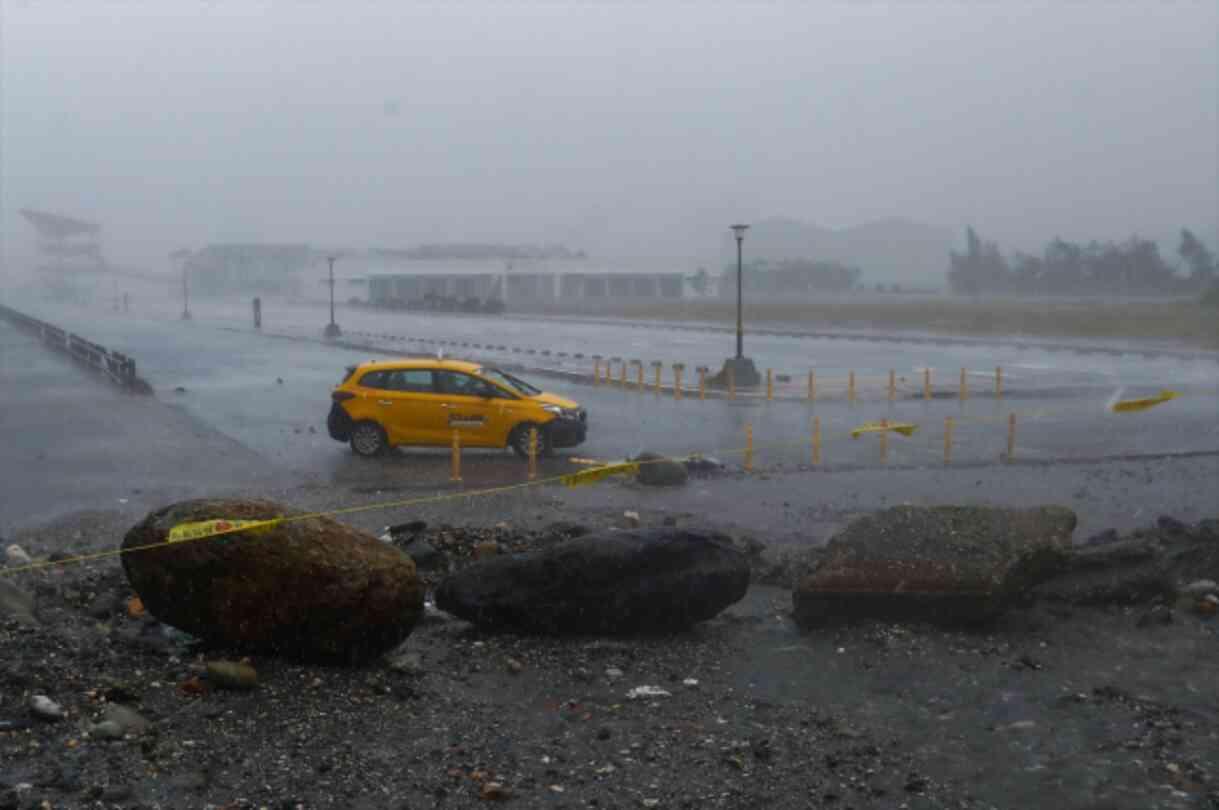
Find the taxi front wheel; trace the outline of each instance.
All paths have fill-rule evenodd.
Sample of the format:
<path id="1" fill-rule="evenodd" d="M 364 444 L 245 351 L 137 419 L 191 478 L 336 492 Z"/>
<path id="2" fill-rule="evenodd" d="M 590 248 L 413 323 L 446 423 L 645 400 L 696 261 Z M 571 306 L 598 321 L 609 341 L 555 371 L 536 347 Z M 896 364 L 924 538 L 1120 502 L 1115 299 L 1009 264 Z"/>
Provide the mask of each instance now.
<path id="1" fill-rule="evenodd" d="M 538 436 L 537 456 L 549 456 L 553 454 L 553 446 L 549 436 L 549 432 L 545 428 L 532 423 L 522 423 L 513 430 L 509 440 L 509 444 L 517 455 L 522 458 L 528 458 L 529 454 L 530 434 L 530 428 L 536 428 Z"/>
<path id="2" fill-rule="evenodd" d="M 388 447 L 387 438 L 383 429 L 375 423 L 366 421 L 357 423 L 353 428 L 351 433 L 350 442 L 352 449 L 356 454 L 366 457 L 381 455 Z"/>

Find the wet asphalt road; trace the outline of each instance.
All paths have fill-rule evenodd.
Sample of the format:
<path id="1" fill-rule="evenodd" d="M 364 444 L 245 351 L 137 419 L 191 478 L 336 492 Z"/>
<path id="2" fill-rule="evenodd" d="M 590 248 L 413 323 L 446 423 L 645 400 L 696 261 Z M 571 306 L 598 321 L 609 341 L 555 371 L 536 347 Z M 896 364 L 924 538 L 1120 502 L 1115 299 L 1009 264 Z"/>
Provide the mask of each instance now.
<path id="1" fill-rule="evenodd" d="M 45 515 L 70 492 L 104 493 L 113 503 L 137 490 L 168 496 L 253 480 L 340 486 L 367 493 L 426 492 L 449 486 L 446 451 L 407 449 L 369 463 L 327 436 L 324 423 L 330 388 L 340 380 L 344 366 L 372 357 L 370 351 L 325 345 L 318 341 L 259 335 L 234 318 L 208 318 L 206 306 L 188 323 L 164 316 L 137 317 L 108 311 L 25 302 L 26 310 L 133 355 L 167 409 L 133 401 L 90 381 L 73 378 L 71 367 L 8 330 L 4 334 L 4 433 L 18 437 L 16 463 L 40 464 L 40 453 L 58 459 L 25 484 L 6 488 L 0 526 L 32 511 Z M 646 448 L 674 454 L 701 452 L 741 465 L 747 424 L 754 430 L 756 468 L 778 474 L 811 464 L 810 422 L 814 415 L 822 420 L 822 467 L 839 472 L 834 481 L 890 481 L 894 475 L 915 482 L 943 472 L 944 417 L 954 417 L 953 471 L 939 491 L 950 490 L 978 469 L 982 478 L 1014 474 L 1037 480 L 1035 469 L 998 464 L 1006 450 L 1008 414 L 1017 413 L 1016 460 L 1023 463 L 1219 451 L 1219 397 L 1207 385 L 1208 364 L 1171 361 L 1153 365 L 1135 358 L 1108 357 L 1109 369 L 1075 379 L 1058 367 L 1051 373 L 1008 376 L 1006 397 L 999 401 L 974 385 L 970 400 L 922 400 L 910 379 L 896 402 L 887 402 L 883 377 L 861 375 L 861 401 L 853 406 L 827 385 L 819 402 L 675 398 L 613 385 L 595 386 L 540 374 L 535 381 L 589 407 L 592 430 L 588 444 L 541 465 L 543 477 L 578 469 L 571 457 L 617 460 Z M 524 481 L 525 466 L 507 451 L 470 451 L 463 466 L 466 489 Z M 1171 386 L 1187 393 L 1181 399 L 1138 415 L 1116 416 L 1104 407 L 1120 389 L 1129 397 Z M 913 437 L 890 437 L 884 470 L 877 436 L 849 439 L 850 428 L 881 418 L 918 425 Z M 883 485 L 885 501 L 936 496 L 916 483 Z M 614 489 L 603 485 L 566 494 L 575 502 L 614 502 Z M 666 497 L 695 512 L 707 506 L 698 489 Z M 136 462 L 113 460 L 130 455 L 133 435 L 145 442 Z M 202 453 L 186 449 L 211 430 L 217 434 Z M 545 365 L 541 356 L 499 357 L 506 362 Z M 537 324 L 532 331 L 539 339 L 552 333 L 550 324 Z M 810 516 L 781 516 L 774 519 L 793 526 Z M 774 488 L 751 479 L 744 483 L 759 493 Z M 654 345 L 670 346 L 660 331 Z M 1065 490 L 1065 480 L 1044 495 Z"/>

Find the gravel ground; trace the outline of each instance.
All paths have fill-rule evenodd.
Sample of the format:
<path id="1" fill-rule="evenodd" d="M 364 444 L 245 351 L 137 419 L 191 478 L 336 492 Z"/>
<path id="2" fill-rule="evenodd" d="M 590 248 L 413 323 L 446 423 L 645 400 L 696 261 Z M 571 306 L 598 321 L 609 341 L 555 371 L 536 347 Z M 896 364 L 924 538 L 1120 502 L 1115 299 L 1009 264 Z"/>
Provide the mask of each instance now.
<path id="1" fill-rule="evenodd" d="M 6 578 L 37 597 L 38 625 L 0 620 L 0 808 L 141 807 L 396 808 L 471 807 L 502 802 L 521 807 L 674 808 L 1219 807 L 1218 622 L 1161 606 L 1069 608 L 1028 605 L 983 632 L 956 632 L 918 625 L 865 624 L 801 634 L 790 619 L 790 590 L 756 583 L 746 599 L 717 618 L 677 636 L 646 638 L 539 638 L 487 633 L 431 610 L 407 643 L 383 661 L 359 669 L 325 668 L 254 656 L 259 685 L 247 691 L 225 689 L 205 672 L 207 662 L 238 658 L 232 651 L 205 648 L 128 607 L 131 593 L 116 559 Z M 555 542 L 620 518 L 533 502 L 530 515 L 562 523 L 551 528 L 475 520 L 464 526 L 414 527 L 417 533 L 459 567 L 489 541 L 506 553 Z M 76 514 L 12 537 L 35 557 L 116 546 L 130 522 L 119 512 Z M 738 542 L 755 553 L 755 580 L 779 582 L 792 570 L 790 547 L 763 548 L 737 534 Z M 63 708 L 61 719 L 39 719 L 28 705 L 42 694 Z M 659 687 L 665 694 L 631 698 L 639 686 Z M 644 512 L 645 525 L 665 518 Z"/>

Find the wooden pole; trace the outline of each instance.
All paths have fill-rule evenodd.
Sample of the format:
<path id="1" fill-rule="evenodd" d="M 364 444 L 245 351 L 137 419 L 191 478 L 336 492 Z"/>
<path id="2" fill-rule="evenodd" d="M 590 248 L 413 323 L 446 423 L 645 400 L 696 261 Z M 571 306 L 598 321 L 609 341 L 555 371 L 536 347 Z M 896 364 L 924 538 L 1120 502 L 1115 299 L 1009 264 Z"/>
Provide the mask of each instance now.
<path id="1" fill-rule="evenodd" d="M 637 387 L 639 392 L 642 393 L 645 387 L 644 372 L 643 364 L 641 360 L 636 360 L 635 362 L 637 366 Z"/>
<path id="2" fill-rule="evenodd" d="M 661 393 L 661 387 L 662 363 L 654 360 L 653 365 L 655 373 L 654 384 L 654 388 L 655 394 L 659 396 Z"/>
<path id="3" fill-rule="evenodd" d="M 815 371 L 810 370 L 808 377 L 808 401 L 815 401 L 816 395 Z"/>
<path id="4" fill-rule="evenodd" d="M 848 389 L 848 402 L 853 405 L 856 399 L 856 383 L 855 373 L 853 370 L 849 372 Z"/>
<path id="5" fill-rule="evenodd" d="M 594 385 L 598 385 L 600 382 L 600 355 L 594 355 L 594 368 L 593 381 Z"/>
<path id="6" fill-rule="evenodd" d="M 767 392 L 767 401 L 773 400 L 773 395 L 774 391 L 773 386 L 773 370 L 768 367 L 766 376 Z"/>
<path id="7" fill-rule="evenodd" d="M 681 400 L 683 395 L 682 388 L 682 372 L 684 368 L 683 364 L 678 363 L 673 365 L 674 383 L 674 398 L 677 400 Z"/>
<path id="8" fill-rule="evenodd" d="M 946 465 L 951 463 L 953 438 L 954 419 L 950 416 L 945 418 L 944 439 L 944 462 Z"/>
<path id="9" fill-rule="evenodd" d="M 628 383 L 627 378 L 627 362 L 624 358 L 621 362 L 620 375 L 620 385 L 624 391 L 627 387 Z"/>
<path id="10" fill-rule="evenodd" d="M 699 381 L 699 397 L 700 401 L 705 400 L 706 382 L 707 367 L 698 367 Z"/>
<path id="11" fill-rule="evenodd" d="M 1002 369 L 1000 366 L 996 366 L 995 371 L 995 390 L 997 398 L 1002 398 L 1003 394 L 1003 380 Z"/>
<path id="12" fill-rule="evenodd" d="M 820 416 L 814 416 L 812 430 L 812 465 L 820 465 L 822 456 L 821 452 L 822 442 Z"/>
<path id="13" fill-rule="evenodd" d="M 730 367 L 728 368 L 729 398 L 735 400 L 736 394 L 735 377 L 734 370 Z"/>
<path id="14" fill-rule="evenodd" d="M 962 402 L 968 399 L 967 376 L 967 372 L 965 368 L 961 368 L 960 374 L 959 391 L 959 397 Z"/>
<path id="15" fill-rule="evenodd" d="M 1006 461 L 1009 463 L 1013 461 L 1014 457 L 1016 422 L 1016 413 L 1009 414 L 1008 425 L 1006 455 Z"/>
<path id="16" fill-rule="evenodd" d="M 888 395 L 889 402 L 895 401 L 896 395 L 896 379 L 895 370 L 889 370 Z"/>
<path id="17" fill-rule="evenodd" d="M 929 401 L 931 398 L 931 368 L 925 368 L 923 374 L 923 395 L 924 399 Z"/>

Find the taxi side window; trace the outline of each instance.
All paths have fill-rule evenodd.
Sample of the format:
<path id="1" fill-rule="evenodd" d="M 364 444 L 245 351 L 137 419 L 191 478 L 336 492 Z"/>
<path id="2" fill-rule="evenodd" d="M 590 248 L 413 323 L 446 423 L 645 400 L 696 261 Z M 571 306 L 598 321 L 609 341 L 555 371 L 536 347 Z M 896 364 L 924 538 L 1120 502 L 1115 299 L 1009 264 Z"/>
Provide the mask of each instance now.
<path id="1" fill-rule="evenodd" d="M 483 397 L 498 397 L 498 389 L 489 383 L 474 376 L 458 372 L 441 371 L 436 373 L 439 391 L 444 394 L 464 396 Z"/>
<path id="2" fill-rule="evenodd" d="M 363 387 L 377 389 L 386 389 L 387 372 L 383 371 L 373 371 L 363 375 L 358 384 Z"/>
<path id="3" fill-rule="evenodd" d="M 434 393 L 433 372 L 425 369 L 402 369 L 388 372 L 389 377 L 386 387 L 390 390 L 402 392 L 427 393 Z"/>

